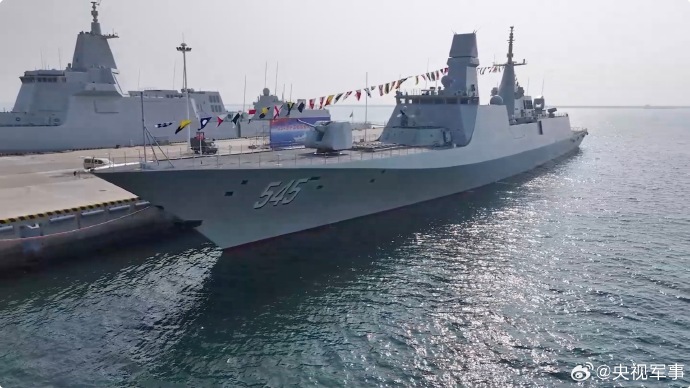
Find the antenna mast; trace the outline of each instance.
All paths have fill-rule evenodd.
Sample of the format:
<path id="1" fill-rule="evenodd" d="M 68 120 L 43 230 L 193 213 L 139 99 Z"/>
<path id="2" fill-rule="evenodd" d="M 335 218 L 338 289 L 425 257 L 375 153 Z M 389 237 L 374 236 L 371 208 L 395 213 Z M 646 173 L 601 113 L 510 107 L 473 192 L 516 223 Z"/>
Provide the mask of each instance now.
<path id="1" fill-rule="evenodd" d="M 187 119 L 188 121 L 190 116 L 189 109 L 189 94 L 187 74 L 186 55 L 187 53 L 192 51 L 192 48 L 187 45 L 184 41 L 181 45 L 176 48 L 177 51 L 182 53 L 183 57 L 183 88 L 186 94 L 187 104 Z M 188 140 L 188 145 L 191 150 L 191 138 L 190 125 L 187 126 Z"/>
<path id="2" fill-rule="evenodd" d="M 277 61 L 276 67 L 276 71 L 275 86 L 274 91 L 275 95 L 277 95 L 278 79 L 278 72 L 279 64 Z"/>

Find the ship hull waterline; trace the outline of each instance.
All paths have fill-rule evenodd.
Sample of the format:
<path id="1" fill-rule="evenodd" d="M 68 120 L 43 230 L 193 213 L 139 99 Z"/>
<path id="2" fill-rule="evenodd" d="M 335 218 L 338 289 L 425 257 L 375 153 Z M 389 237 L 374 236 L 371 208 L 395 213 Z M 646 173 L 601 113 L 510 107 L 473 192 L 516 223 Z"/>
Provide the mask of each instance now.
<path id="1" fill-rule="evenodd" d="M 460 193 L 496 182 L 528 171 L 569 154 L 578 148 L 585 136 L 575 134 L 571 138 L 542 147 L 497 159 L 471 164 L 429 169 L 419 168 L 392 169 L 368 168 L 345 168 L 332 169 L 312 168 L 179 170 L 135 172 L 103 172 L 98 174 L 101 178 L 132 192 L 184 220 L 201 222 L 197 230 L 222 249 L 226 249 L 370 215 Z M 280 201 L 265 202 L 270 196 L 260 197 L 270 188 L 273 193 L 301 179 L 305 181 L 296 195 L 284 195 Z"/>

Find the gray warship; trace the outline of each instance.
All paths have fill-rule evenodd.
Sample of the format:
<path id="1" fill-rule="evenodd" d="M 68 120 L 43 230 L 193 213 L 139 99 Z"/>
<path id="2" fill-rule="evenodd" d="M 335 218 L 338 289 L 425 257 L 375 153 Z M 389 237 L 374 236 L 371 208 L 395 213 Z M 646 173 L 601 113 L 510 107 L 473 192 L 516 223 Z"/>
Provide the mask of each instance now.
<path id="1" fill-rule="evenodd" d="M 265 136 L 272 115 L 264 119 L 253 117 L 244 112 L 228 112 L 219 91 L 195 90 L 186 86 L 181 90 L 156 89 L 124 92 L 118 80 L 119 72 L 109 42 L 119 35 L 102 33 L 97 2 L 92 2 L 91 29 L 78 34 L 72 61 L 63 70 L 47 69 L 26 71 L 20 78 L 21 86 L 11 112 L 0 112 L 0 153 L 24 153 L 135 146 L 144 144 L 142 117 L 151 136 L 161 143 L 174 142 L 187 142 L 193 134 L 186 130 L 176 133 L 175 129 L 180 121 L 190 118 L 192 131 L 202 128 L 201 121 L 205 117 L 213 120 L 203 129 L 206 138 L 223 139 L 242 137 Z M 282 100 L 265 89 L 254 105 L 254 110 L 285 104 Z M 294 118 L 330 117 L 327 110 L 306 109 L 298 112 L 295 108 Z M 236 124 L 231 121 L 239 113 L 240 117 Z M 184 44 L 179 49 L 192 50 Z"/>
<path id="2" fill-rule="evenodd" d="M 547 107 L 543 97 L 531 98 L 517 82 L 514 69 L 523 63 L 514 62 L 514 36 L 511 28 L 507 58 L 500 87 L 493 89 L 489 104 L 481 105 L 478 90 L 477 68 L 479 64 L 476 33 L 454 34 L 448 61 L 448 72 L 442 79 L 442 87 L 395 95 L 396 107 L 377 142 L 352 142 L 352 131 L 347 122 L 318 122 L 307 135 L 305 148 L 244 154 L 142 163 L 138 166 L 108 168 L 95 172 L 97 176 L 140 196 L 180 218 L 196 224 L 199 231 L 221 248 L 228 248 L 382 212 L 466 191 L 514 176 L 574 152 L 588 133 L 586 129 L 572 129 L 569 116 Z"/>

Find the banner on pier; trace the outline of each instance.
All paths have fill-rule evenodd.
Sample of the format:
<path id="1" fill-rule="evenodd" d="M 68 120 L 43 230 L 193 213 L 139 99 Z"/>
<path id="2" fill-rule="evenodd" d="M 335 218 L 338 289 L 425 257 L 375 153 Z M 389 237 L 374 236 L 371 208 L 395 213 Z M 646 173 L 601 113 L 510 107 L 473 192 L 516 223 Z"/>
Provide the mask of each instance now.
<path id="1" fill-rule="evenodd" d="M 275 119 L 270 121 L 270 127 L 269 144 L 272 149 L 282 149 L 304 145 L 306 138 L 307 132 L 311 130 L 310 126 L 299 121 L 302 121 L 310 124 L 314 124 L 319 121 L 330 121 L 329 117 L 316 117 L 296 119 L 284 117 Z"/>

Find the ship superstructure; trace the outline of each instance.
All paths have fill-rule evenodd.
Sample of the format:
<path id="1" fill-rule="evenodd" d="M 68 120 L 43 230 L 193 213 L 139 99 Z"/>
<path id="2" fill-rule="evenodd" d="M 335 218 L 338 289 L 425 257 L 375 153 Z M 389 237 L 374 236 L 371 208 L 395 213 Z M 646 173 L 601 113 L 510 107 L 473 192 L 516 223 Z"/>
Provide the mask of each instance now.
<path id="1" fill-rule="evenodd" d="M 100 177 L 148 200 L 182 219 L 199 223 L 198 230 L 223 249 L 381 212 L 469 190 L 519 174 L 571 153 L 579 147 L 588 131 L 571 128 L 569 115 L 557 114 L 555 108 L 545 109 L 543 98 L 532 99 L 524 95 L 515 79 L 513 55 L 513 33 L 511 28 L 510 48 L 501 85 L 493 94 L 488 105 L 480 104 L 477 68 L 479 64 L 476 33 L 454 34 L 448 61 L 449 72 L 442 79 L 442 88 L 432 88 L 415 93 L 396 93 L 396 107 L 378 142 L 353 144 L 345 123 L 319 123 L 307 137 L 307 145 L 311 148 L 226 156 L 209 159 L 174 160 L 168 163 L 106 169 L 96 172 Z"/>

